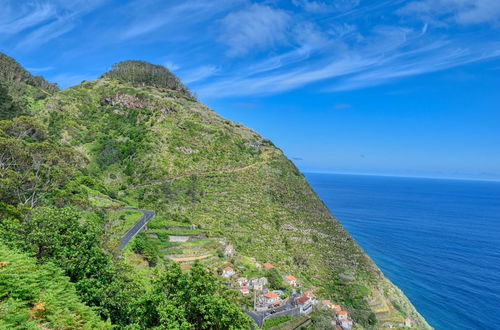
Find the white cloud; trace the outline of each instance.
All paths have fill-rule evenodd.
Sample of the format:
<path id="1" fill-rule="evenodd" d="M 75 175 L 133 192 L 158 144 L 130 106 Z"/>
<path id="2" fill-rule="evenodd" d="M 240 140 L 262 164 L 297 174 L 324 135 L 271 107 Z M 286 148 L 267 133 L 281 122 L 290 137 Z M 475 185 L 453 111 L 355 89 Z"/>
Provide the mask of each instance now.
<path id="1" fill-rule="evenodd" d="M 215 3 L 209 1 L 195 0 L 187 1 L 176 4 L 172 4 L 172 2 L 157 0 L 150 0 L 148 1 L 140 1 L 134 2 L 127 9 L 127 13 L 131 13 L 132 17 L 132 22 L 121 34 L 121 39 L 128 39 L 150 34 L 158 30 L 168 27 L 174 28 L 185 27 L 196 24 L 201 24 L 208 21 L 215 16 L 232 8 L 244 0 L 219 0 Z"/>
<path id="2" fill-rule="evenodd" d="M 38 46 L 58 37 L 68 32 L 74 28 L 76 24 L 73 19 L 75 16 L 71 15 L 69 16 L 61 17 L 52 22 L 37 29 L 27 35 L 22 41 L 17 44 L 16 48 L 30 48 Z"/>
<path id="3" fill-rule="evenodd" d="M 108 0 L 62 0 L 48 1 L 50 0 L 25 2 L 19 1 L 10 1 L 8 0 L 0 4 L 0 37 L 4 37 L 17 34 L 29 29 L 32 30 L 25 36 L 19 38 L 16 48 L 27 48 L 39 46 L 68 32 L 75 27 L 78 19 L 85 14 L 93 10 Z"/>
<path id="4" fill-rule="evenodd" d="M 485 43 L 479 40 L 465 45 L 460 41 L 440 37 L 430 36 L 419 28 L 412 29 L 395 26 L 379 26 L 353 44 L 336 47 L 336 43 L 331 41 L 323 44 L 326 48 L 325 56 L 318 56 L 318 50 L 314 49 L 311 54 L 304 55 L 304 60 L 298 56 L 300 48 L 257 63 L 250 68 L 264 68 L 256 71 L 242 70 L 201 86 L 197 91 L 200 96 L 209 97 L 224 97 L 274 94 L 299 88 L 305 85 L 325 80 L 331 81 L 325 91 L 340 91 L 358 89 L 390 82 L 401 78 L 445 69 L 500 56 L 500 42 Z M 279 62 L 284 55 L 292 57 L 286 63 Z"/>
<path id="5" fill-rule="evenodd" d="M 180 75 L 182 79 L 183 83 L 187 84 L 204 80 L 207 78 L 212 76 L 217 73 L 218 69 L 216 66 L 210 65 L 206 65 L 181 73 Z"/>
<path id="6" fill-rule="evenodd" d="M 349 10 L 359 5 L 360 0 L 329 0 L 325 1 L 305 0 L 292 0 L 293 4 L 297 6 L 301 7 L 308 12 L 319 13 L 340 12 Z"/>
<path id="7" fill-rule="evenodd" d="M 422 0 L 410 2 L 398 11 L 401 15 L 417 16 L 424 20 L 437 21 L 444 21 L 467 25 L 472 24 L 491 23 L 495 24 L 500 22 L 500 1 L 496 0 Z"/>
<path id="8" fill-rule="evenodd" d="M 163 65 L 168 69 L 173 72 L 181 68 L 180 67 L 180 66 L 175 63 L 171 61 L 165 61 Z"/>
<path id="9" fill-rule="evenodd" d="M 47 3 L 28 3 L 16 8 L 13 2 L 5 2 L 0 5 L 0 34 L 15 34 L 44 22 L 54 17 L 57 12 L 56 8 L 51 4 Z"/>
<path id="10" fill-rule="evenodd" d="M 50 71 L 54 69 L 54 67 L 50 66 L 46 67 L 40 67 L 32 68 L 28 68 L 26 69 L 32 73 L 37 73 Z"/>
<path id="11" fill-rule="evenodd" d="M 258 4 L 252 4 L 246 9 L 229 14 L 221 20 L 222 30 L 219 41 L 227 45 L 229 49 L 227 53 L 230 56 L 235 56 L 244 55 L 250 51 L 272 48 L 287 43 L 288 39 L 287 34 L 287 30 L 291 17 L 285 11 Z"/>

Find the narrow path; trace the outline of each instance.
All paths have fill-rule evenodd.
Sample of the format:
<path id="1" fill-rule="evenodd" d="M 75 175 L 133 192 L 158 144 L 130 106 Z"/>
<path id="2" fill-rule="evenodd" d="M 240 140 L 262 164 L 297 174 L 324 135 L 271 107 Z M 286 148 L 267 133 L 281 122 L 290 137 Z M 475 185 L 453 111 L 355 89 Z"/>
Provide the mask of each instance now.
<path id="1" fill-rule="evenodd" d="M 122 250 L 133 237 L 138 234 L 151 219 L 155 216 L 155 212 L 150 210 L 136 209 L 144 214 L 143 215 L 143 216 L 124 234 L 120 240 L 120 242 L 119 249 Z"/>
<path id="2" fill-rule="evenodd" d="M 252 164 L 237 168 L 229 169 L 225 169 L 208 171 L 193 173 L 185 174 L 173 177 L 163 179 L 154 181 L 149 183 L 134 185 L 130 187 L 132 189 L 162 184 L 171 181 L 194 175 L 206 175 L 210 174 L 229 173 L 241 172 L 257 165 L 261 162 L 257 162 Z"/>

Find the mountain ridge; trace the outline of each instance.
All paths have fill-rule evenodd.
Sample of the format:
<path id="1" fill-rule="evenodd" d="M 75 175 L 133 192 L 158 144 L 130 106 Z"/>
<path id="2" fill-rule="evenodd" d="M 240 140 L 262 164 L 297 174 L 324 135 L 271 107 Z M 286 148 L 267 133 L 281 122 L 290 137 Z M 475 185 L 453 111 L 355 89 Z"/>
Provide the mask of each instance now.
<path id="1" fill-rule="evenodd" d="M 43 197 L 38 203 L 64 206 L 71 205 L 86 210 L 96 210 L 96 200 L 154 210 L 160 216 L 151 221 L 152 230 L 146 230 L 145 245 L 154 247 L 150 257 L 154 264 L 166 262 L 153 250 L 165 248 L 165 243 L 154 237 L 166 219 L 191 223 L 207 233 L 208 237 L 221 237 L 234 245 L 239 254 L 264 262 L 269 260 L 283 271 L 295 274 L 307 288 L 314 289 L 320 297 L 333 299 L 345 305 L 357 323 L 367 328 L 374 327 L 372 315 L 378 320 L 377 327 L 391 318 L 397 323 L 404 317 L 411 317 L 419 328 L 430 328 L 399 289 L 390 283 L 334 217 L 310 187 L 304 177 L 291 161 L 269 141 L 250 129 L 221 117 L 197 101 L 180 81 L 166 69 L 143 62 L 127 61 L 126 69 L 117 65 L 100 79 L 59 91 L 28 106 L 29 114 L 41 124 L 33 128 L 46 135 L 48 140 L 79 155 L 78 169 L 86 178 L 74 177 L 60 183 L 55 190 L 40 192 Z M 11 126 L 21 126 L 18 117 L 0 127 L 5 132 L 12 131 Z M 216 273 L 218 264 L 205 266 Z M 109 245 L 114 239 L 109 238 L 100 245 Z"/>

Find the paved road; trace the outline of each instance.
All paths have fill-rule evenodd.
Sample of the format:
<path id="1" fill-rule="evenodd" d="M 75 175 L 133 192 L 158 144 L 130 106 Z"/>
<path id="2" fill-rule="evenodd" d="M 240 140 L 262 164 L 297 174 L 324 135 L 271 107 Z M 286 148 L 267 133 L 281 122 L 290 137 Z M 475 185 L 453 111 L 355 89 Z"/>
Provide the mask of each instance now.
<path id="1" fill-rule="evenodd" d="M 126 232 L 120 240 L 119 250 L 123 249 L 132 238 L 139 233 L 150 220 L 152 218 L 155 216 L 155 212 L 149 210 L 137 209 L 137 210 L 142 212 L 143 216 Z"/>

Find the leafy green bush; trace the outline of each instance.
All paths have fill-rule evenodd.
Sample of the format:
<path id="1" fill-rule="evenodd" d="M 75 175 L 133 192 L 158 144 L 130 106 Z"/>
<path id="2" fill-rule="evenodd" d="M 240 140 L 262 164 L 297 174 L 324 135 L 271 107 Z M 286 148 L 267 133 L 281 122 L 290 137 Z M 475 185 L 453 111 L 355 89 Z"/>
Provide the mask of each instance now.
<path id="1" fill-rule="evenodd" d="M 132 242 L 132 250 L 137 253 L 143 255 L 148 262 L 150 266 L 156 266 L 159 256 L 159 252 L 158 247 L 149 240 L 144 232 L 141 232 L 135 236 Z"/>

